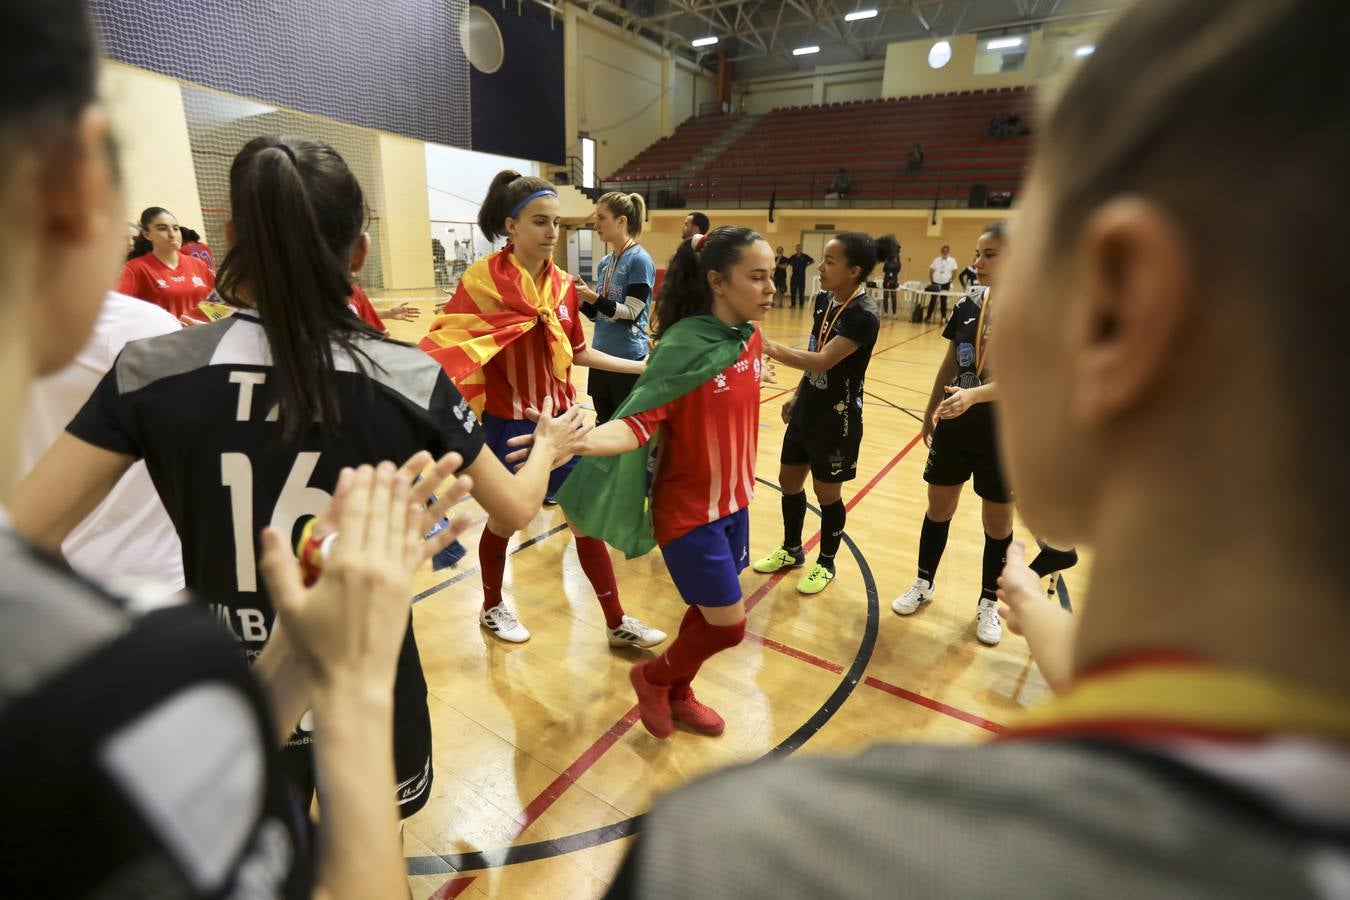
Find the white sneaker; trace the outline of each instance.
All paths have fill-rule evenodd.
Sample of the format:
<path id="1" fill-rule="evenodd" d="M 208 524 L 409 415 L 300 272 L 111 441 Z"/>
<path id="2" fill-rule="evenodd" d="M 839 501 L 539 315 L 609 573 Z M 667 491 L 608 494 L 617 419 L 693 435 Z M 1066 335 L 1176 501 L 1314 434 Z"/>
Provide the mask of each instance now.
<path id="1" fill-rule="evenodd" d="M 997 611 L 998 604 L 997 600 L 986 598 L 981 598 L 978 603 L 976 619 L 976 634 L 979 641 L 987 645 L 996 645 L 1000 642 L 1002 634 L 1002 623 Z"/>
<path id="2" fill-rule="evenodd" d="M 480 610 L 480 624 L 498 638 L 508 642 L 517 643 L 522 643 L 529 640 L 530 632 L 526 629 L 506 603 L 502 602 L 490 609 Z"/>
<path id="3" fill-rule="evenodd" d="M 624 615 L 619 626 L 608 630 L 608 640 L 611 647 L 630 646 L 649 648 L 655 646 L 667 639 L 667 634 L 661 630 L 649 627 L 633 617 Z"/>
<path id="4" fill-rule="evenodd" d="M 911 587 L 893 601 L 892 606 L 893 611 L 900 615 L 909 615 L 913 613 L 921 606 L 932 601 L 934 594 L 934 585 L 923 578 L 916 578 Z"/>

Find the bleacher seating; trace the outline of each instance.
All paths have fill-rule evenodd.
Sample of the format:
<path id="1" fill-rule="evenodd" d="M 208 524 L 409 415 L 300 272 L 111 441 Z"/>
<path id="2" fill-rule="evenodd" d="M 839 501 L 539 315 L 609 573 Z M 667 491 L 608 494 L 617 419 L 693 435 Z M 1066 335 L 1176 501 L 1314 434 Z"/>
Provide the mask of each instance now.
<path id="1" fill-rule="evenodd" d="M 1021 180 L 1031 145 L 1027 138 L 987 138 L 990 120 L 1014 112 L 1031 124 L 1032 91 L 1024 87 L 780 108 L 764 116 L 697 173 L 680 181 L 678 191 L 692 199 L 715 201 L 719 199 L 804 201 L 823 198 L 835 174 L 843 167 L 851 183 L 850 198 L 857 201 L 915 201 L 933 197 L 939 187 L 949 195 L 961 185 L 983 184 L 990 193 L 1015 191 Z M 613 180 L 642 181 L 673 177 L 694 153 L 683 153 L 678 164 L 660 164 L 646 154 L 662 146 L 660 141 L 638 158 L 644 164 L 624 167 Z M 906 174 L 906 155 L 914 142 L 922 147 L 925 157 L 921 171 Z"/>
<path id="2" fill-rule="evenodd" d="M 714 114 L 688 118 L 672 135 L 662 138 L 642 151 L 639 155 L 620 168 L 609 180 L 638 180 L 655 177 L 670 177 L 677 173 L 701 150 L 723 134 L 743 117 L 738 114 Z"/>

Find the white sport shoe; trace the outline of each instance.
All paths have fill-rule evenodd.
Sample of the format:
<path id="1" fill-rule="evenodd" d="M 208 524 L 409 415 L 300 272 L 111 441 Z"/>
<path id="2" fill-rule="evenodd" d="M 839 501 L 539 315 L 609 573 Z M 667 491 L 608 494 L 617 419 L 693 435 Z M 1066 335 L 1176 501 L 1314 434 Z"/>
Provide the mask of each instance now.
<path id="1" fill-rule="evenodd" d="M 661 630 L 649 627 L 633 617 L 624 614 L 619 625 L 612 629 L 608 629 L 608 640 L 611 647 L 630 646 L 649 648 L 655 646 L 667 639 L 667 634 Z"/>
<path id="2" fill-rule="evenodd" d="M 934 594 L 934 585 L 923 578 L 916 578 L 911 587 L 893 601 L 892 606 L 893 611 L 900 615 L 909 615 L 913 613 L 921 606 L 932 601 Z"/>
<path id="3" fill-rule="evenodd" d="M 508 642 L 517 643 L 522 643 L 529 640 L 530 632 L 526 629 L 506 603 L 502 602 L 490 609 L 480 610 L 480 624 L 498 638 Z"/>
<path id="4" fill-rule="evenodd" d="M 995 599 L 981 598 L 978 603 L 976 619 L 976 634 L 979 641 L 987 645 L 996 645 L 1000 642 L 1002 634 L 1002 623 L 997 611 L 998 603 Z"/>

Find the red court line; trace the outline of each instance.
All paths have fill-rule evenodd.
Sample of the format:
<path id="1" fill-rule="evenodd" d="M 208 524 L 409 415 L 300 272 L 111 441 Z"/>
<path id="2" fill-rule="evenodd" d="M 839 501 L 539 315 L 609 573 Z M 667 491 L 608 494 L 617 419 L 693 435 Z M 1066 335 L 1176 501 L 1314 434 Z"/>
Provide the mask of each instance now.
<path id="1" fill-rule="evenodd" d="M 560 775 L 527 805 L 515 821 L 523 822 L 521 832 L 535 821 L 594 765 L 639 719 L 638 707 L 634 705 L 592 745 L 588 748 Z M 917 435 L 862 488 L 849 504 L 849 509 L 858 502 L 917 444 L 921 435 Z M 429 900 L 447 900 L 461 895 L 478 876 L 474 875 L 449 879 L 430 895 Z M 770 577 L 746 599 L 747 612 L 775 586 L 791 570 L 782 570 Z M 803 546 L 809 550 L 819 541 L 820 535 L 819 531 Z M 803 660 L 810 655 L 802 651 L 796 651 Z M 779 644 L 786 651 L 788 646 Z"/>
<path id="2" fill-rule="evenodd" d="M 863 684 L 937 712 L 995 733 L 1002 733 L 1006 727 L 992 721 L 906 689 L 894 685 L 872 676 L 863 678 Z M 747 630 L 745 637 L 768 648 L 835 674 L 843 674 L 843 666 L 810 653 Z"/>
<path id="3" fill-rule="evenodd" d="M 872 676 L 866 676 L 863 680 L 864 684 L 929 709 L 995 733 L 1002 733 L 1006 727 L 982 717 L 959 709 L 936 700 L 883 681 Z"/>
<path id="4" fill-rule="evenodd" d="M 917 334 L 889 346 L 883 349 L 876 351 L 872 354 L 873 358 L 894 348 L 910 342 L 933 332 L 939 328 L 930 328 Z"/>

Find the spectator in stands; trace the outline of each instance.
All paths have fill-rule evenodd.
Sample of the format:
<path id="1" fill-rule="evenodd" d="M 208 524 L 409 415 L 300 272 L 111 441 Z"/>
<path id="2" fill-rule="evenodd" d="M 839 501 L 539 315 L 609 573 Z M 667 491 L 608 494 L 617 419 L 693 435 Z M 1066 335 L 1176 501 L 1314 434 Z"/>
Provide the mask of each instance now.
<path id="1" fill-rule="evenodd" d="M 958 276 L 963 290 L 969 290 L 971 286 L 979 284 L 979 280 L 975 265 L 979 258 L 978 251 L 972 263 L 963 268 Z"/>
<path id="2" fill-rule="evenodd" d="M 846 197 L 851 192 L 852 186 L 851 180 L 847 174 L 845 169 L 841 166 L 831 182 L 827 197 L 842 199 Z"/>
<path id="3" fill-rule="evenodd" d="M 791 270 L 791 278 L 790 283 L 791 299 L 790 308 L 805 307 L 806 273 L 809 266 L 815 262 L 813 258 L 802 252 L 802 247 L 799 243 L 795 248 L 794 254 L 786 260 Z"/>
<path id="4" fill-rule="evenodd" d="M 952 279 L 958 267 L 957 261 L 950 254 L 950 246 L 943 245 L 939 256 L 930 264 L 930 282 L 927 290 L 931 293 L 924 322 L 930 322 L 936 305 L 940 302 L 940 321 L 945 323 L 947 319 L 947 299 L 946 292 L 950 291 Z"/>
<path id="5" fill-rule="evenodd" d="M 914 174 L 918 172 L 922 169 L 924 162 L 924 153 L 920 145 L 917 142 L 912 145 L 907 155 L 906 170 L 907 174 Z"/>
<path id="6" fill-rule="evenodd" d="M 784 254 L 784 249 L 781 245 L 776 248 L 775 259 L 774 280 L 776 291 L 775 302 L 780 302 L 788 293 L 787 273 L 788 269 L 788 257 Z"/>
<path id="7" fill-rule="evenodd" d="M 711 230 L 709 217 L 701 212 L 692 212 L 686 216 L 682 226 L 682 239 L 687 240 L 696 235 L 707 235 Z"/>
<path id="8" fill-rule="evenodd" d="M 790 760 L 717 773 L 656 803 L 610 890 L 609 898 L 777 897 L 1204 897 L 1345 896 L 1347 799 L 1350 660 L 1337 636 L 1350 627 L 1343 531 L 1350 440 L 1344 408 L 1326 401 L 1348 384 L 1343 357 L 1310 350 L 1305 322 L 1270 320 L 1268 291 L 1285 259 L 1336 255 L 1350 183 L 1350 90 L 1344 89 L 1350 8 L 1343 0 L 1147 0 L 1126 5 L 1044 121 L 995 320 L 1000 436 L 1026 524 L 1095 547 L 1090 613 L 1071 619 L 1068 696 L 1039 704 L 995 740 L 977 748 L 890 743 L 847 758 Z M 1322 347 L 1344 344 L 1350 323 L 1340 303 L 1318 325 Z M 1336 265 L 1321 273 L 1330 297 L 1350 296 L 1350 272 Z M 1271 398 L 1259 424 L 1249 413 L 1254 397 Z M 1231 216 L 1235 196 L 1242 196 L 1252 215 Z M 1046 606 L 1032 577 L 1024 598 Z"/>

